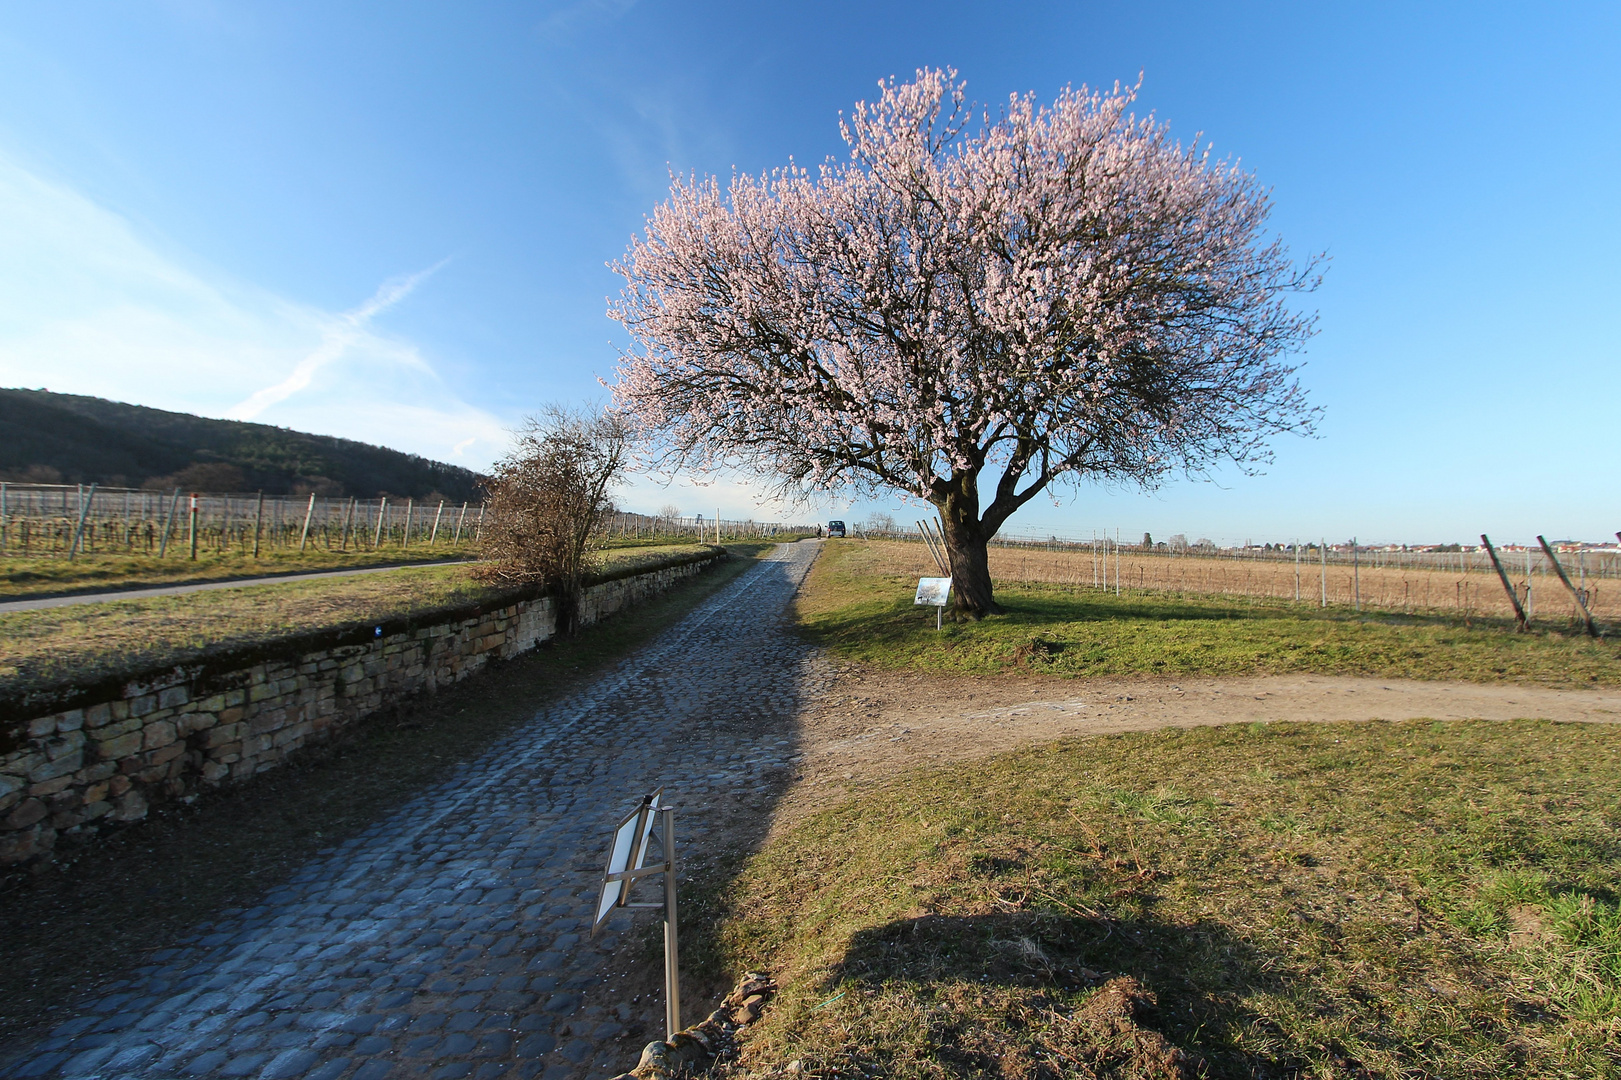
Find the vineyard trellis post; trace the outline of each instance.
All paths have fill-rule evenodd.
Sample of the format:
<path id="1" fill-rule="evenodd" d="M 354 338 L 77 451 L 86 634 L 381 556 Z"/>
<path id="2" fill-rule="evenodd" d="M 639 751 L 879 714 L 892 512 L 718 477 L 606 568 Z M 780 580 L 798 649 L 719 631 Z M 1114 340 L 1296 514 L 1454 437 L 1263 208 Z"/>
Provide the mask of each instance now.
<path id="1" fill-rule="evenodd" d="M 256 560 L 260 559 L 264 498 L 264 494 L 261 489 L 257 494 L 252 558 Z"/>
<path id="2" fill-rule="evenodd" d="M 190 560 L 196 562 L 198 553 L 198 534 L 199 500 L 198 496 L 195 492 L 190 494 L 189 501 L 189 538 Z"/>
<path id="3" fill-rule="evenodd" d="M 305 549 L 316 500 L 316 495 L 312 492 L 310 496 L 301 532 L 299 550 L 302 554 Z"/>
<path id="4" fill-rule="evenodd" d="M 1122 595 L 1121 586 L 1121 554 L 1120 531 L 1117 526 L 1115 540 L 1115 593 L 1118 598 Z"/>
<path id="5" fill-rule="evenodd" d="M 164 520 L 163 531 L 160 543 L 159 558 L 165 558 L 167 545 L 173 526 L 174 515 L 177 511 L 180 494 L 180 488 L 177 487 L 174 491 L 169 508 Z"/>
<path id="6" fill-rule="evenodd" d="M 1361 613 L 1360 591 L 1359 544 L 1355 536 L 1351 540 L 1353 563 L 1353 577 L 1354 609 L 1357 613 Z"/>
<path id="7" fill-rule="evenodd" d="M 1571 582 L 1558 560 L 1552 548 L 1543 536 L 1539 534 L 1538 541 L 1560 580 L 1572 594 L 1584 618 L 1586 631 L 1591 638 L 1598 638 L 1599 634 L 1596 625 L 1587 605 L 1585 596 Z"/>
<path id="8" fill-rule="evenodd" d="M 1532 555 L 1528 545 L 1525 549 L 1526 576 L 1525 597 L 1525 605 L 1527 621 L 1534 619 L 1534 605 L 1532 587 Z"/>
<path id="9" fill-rule="evenodd" d="M 340 553 L 347 552 L 347 542 L 352 526 L 354 514 L 358 505 L 357 497 L 351 497 L 346 507 L 340 530 Z"/>
<path id="10" fill-rule="evenodd" d="M 79 548 L 84 532 L 86 523 L 97 489 L 97 484 L 92 483 L 90 487 L 88 497 L 81 494 L 81 507 L 78 521 L 68 557 L 70 562 L 74 560 Z"/>
<path id="11" fill-rule="evenodd" d="M 429 542 L 430 547 L 435 546 L 445 503 L 442 499 L 438 505 L 435 515 Z"/>
<path id="12" fill-rule="evenodd" d="M 384 522 L 384 516 L 387 504 L 387 499 L 386 496 L 380 498 L 379 512 L 374 537 L 373 550 L 380 546 L 383 532 Z"/>
<path id="13" fill-rule="evenodd" d="M 1481 541 L 1486 550 L 1512 605 L 1516 619 L 1516 632 L 1525 632 L 1529 630 L 1529 624 L 1525 608 L 1521 605 L 1517 591 L 1512 585 L 1493 546 L 1485 534 L 1481 534 Z"/>

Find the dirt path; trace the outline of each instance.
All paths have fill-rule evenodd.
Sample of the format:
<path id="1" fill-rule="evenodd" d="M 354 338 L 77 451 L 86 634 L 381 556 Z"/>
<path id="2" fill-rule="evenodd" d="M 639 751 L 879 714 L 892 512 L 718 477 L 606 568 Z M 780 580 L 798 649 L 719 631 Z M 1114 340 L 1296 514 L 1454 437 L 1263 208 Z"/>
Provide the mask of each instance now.
<path id="1" fill-rule="evenodd" d="M 1513 685 L 1305 675 L 1167 680 L 1080 680 L 952 677 L 891 673 L 844 666 L 831 686 L 801 714 L 799 779 L 788 793 L 773 826 L 778 829 L 801 814 L 843 799 L 849 788 L 911 766 L 959 761 L 1059 738 L 1178 726 L 1213 725 L 1238 722 L 1544 718 L 1558 721 L 1621 722 L 1621 691 L 1561 690 Z"/>

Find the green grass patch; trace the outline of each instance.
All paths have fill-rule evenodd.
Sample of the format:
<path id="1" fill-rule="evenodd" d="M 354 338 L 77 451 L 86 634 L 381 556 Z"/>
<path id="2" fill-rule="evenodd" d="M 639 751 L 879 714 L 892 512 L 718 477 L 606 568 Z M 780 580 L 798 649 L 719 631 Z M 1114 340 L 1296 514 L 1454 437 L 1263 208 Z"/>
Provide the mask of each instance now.
<path id="1" fill-rule="evenodd" d="M 772 971 L 784 990 L 746 1043 L 740 1069 L 754 1074 L 799 1061 L 795 1073 L 812 1076 L 1163 1076 L 1142 1059 L 1145 1030 L 1201 1058 L 1210 1077 L 1297 1076 L 1621 1076 L 1621 728 L 1588 724 L 1426 722 L 1245 726 L 1125 734 L 1063 743 L 898 777 L 785 831 L 703 904 L 683 935 L 700 964 Z M 1126 1026 L 1097 1022 L 1099 989 L 1129 975 L 1158 999 Z"/>
<path id="2" fill-rule="evenodd" d="M 1518 634 L 1499 622 L 1389 613 L 1365 614 L 1274 600 L 1138 591 L 1119 596 L 1093 589 L 1041 584 L 998 584 L 996 597 L 1009 613 L 975 622 L 951 623 L 936 632 L 934 609 L 913 607 L 914 580 L 867 570 L 859 543 L 830 544 L 810 574 L 800 600 L 800 621 L 809 639 L 845 657 L 883 667 L 974 674 L 1023 671 L 1061 676 L 1206 676 L 1300 672 L 1479 681 L 1512 681 L 1558 686 L 1612 686 L 1621 684 L 1621 643 L 1553 632 Z"/>
<path id="3" fill-rule="evenodd" d="M 114 673 L 161 668 L 211 654 L 323 629 L 407 617 L 463 605 L 498 600 L 507 590 L 483 585 L 474 579 L 471 565 L 410 567 L 377 574 L 295 581 L 167 596 L 137 597 L 19 612 L 0 612 L 0 692 L 53 686 L 68 680 L 91 681 Z M 600 569 L 610 572 L 657 566 L 673 555 L 701 550 L 692 544 L 618 549 L 605 553 Z"/>

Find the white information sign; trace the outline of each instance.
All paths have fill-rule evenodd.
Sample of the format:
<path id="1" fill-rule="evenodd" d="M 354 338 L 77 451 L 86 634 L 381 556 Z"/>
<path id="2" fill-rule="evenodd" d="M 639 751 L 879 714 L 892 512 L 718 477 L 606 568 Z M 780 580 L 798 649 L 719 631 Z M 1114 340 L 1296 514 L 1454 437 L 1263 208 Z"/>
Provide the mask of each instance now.
<path id="1" fill-rule="evenodd" d="M 920 578 L 914 602 L 916 606 L 930 606 L 943 607 L 948 604 L 952 581 L 950 577 L 927 577 Z"/>
<path id="2" fill-rule="evenodd" d="M 598 903 L 594 924 L 600 924 L 618 903 L 630 884 L 630 880 L 612 877 L 623 872 L 643 869 L 648 849 L 648 839 L 656 820 L 655 814 L 662 809 L 659 801 L 662 791 L 650 795 L 616 827 Z"/>
<path id="3" fill-rule="evenodd" d="M 592 927 L 593 935 L 615 908 L 663 908 L 665 920 L 665 991 L 667 1038 L 673 1040 L 681 1029 L 680 1008 L 674 808 L 662 804 L 662 789 L 647 796 L 615 827 Z M 629 899 L 630 890 L 638 878 L 662 875 L 664 891 L 664 903 L 632 903 Z M 646 862 L 655 823 L 662 823 L 660 860 L 648 868 Z"/>

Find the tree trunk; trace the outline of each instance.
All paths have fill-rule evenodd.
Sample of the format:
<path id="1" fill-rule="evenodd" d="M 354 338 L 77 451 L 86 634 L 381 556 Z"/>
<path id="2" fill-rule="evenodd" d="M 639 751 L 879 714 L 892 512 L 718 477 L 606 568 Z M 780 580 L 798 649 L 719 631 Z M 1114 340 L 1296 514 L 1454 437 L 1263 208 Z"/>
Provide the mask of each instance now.
<path id="1" fill-rule="evenodd" d="M 992 614 L 1001 614 L 1004 610 L 995 601 L 988 566 L 987 536 L 979 514 L 977 487 L 972 476 L 954 478 L 953 488 L 940 507 L 943 534 L 952 576 L 954 599 L 952 607 L 957 614 L 976 620 Z"/>

